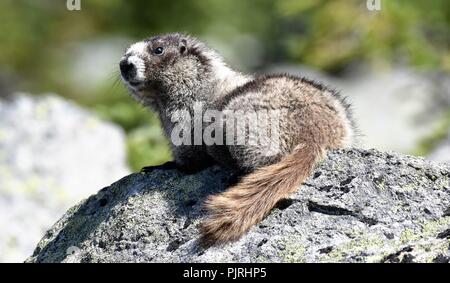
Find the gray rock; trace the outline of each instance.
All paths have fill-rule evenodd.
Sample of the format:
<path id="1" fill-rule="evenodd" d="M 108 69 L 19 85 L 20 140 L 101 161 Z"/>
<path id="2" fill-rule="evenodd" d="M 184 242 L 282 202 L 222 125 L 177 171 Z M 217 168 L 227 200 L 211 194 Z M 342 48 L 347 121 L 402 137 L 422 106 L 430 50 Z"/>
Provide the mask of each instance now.
<path id="1" fill-rule="evenodd" d="M 391 153 L 353 149 L 330 152 L 327 158 L 296 194 L 278 204 L 268 217 L 237 242 L 203 250 L 198 247 L 198 223 L 205 217 L 201 205 L 206 195 L 224 190 L 231 174 L 215 166 L 193 175 L 185 175 L 175 170 L 155 170 L 150 173 L 135 173 L 124 178 L 69 210 L 47 233 L 27 262 L 400 262 L 448 262 L 450 258 L 450 169 L 448 165 L 433 163 L 420 158 Z"/>
<path id="2" fill-rule="evenodd" d="M 110 123 L 103 121 L 72 103 L 55 96 L 48 95 L 36 97 L 16 93 L 7 100 L 0 100 L 0 262 L 23 262 L 33 250 L 36 244 L 48 229 L 68 208 L 129 172 L 126 163 L 125 135 L 120 128 Z"/>

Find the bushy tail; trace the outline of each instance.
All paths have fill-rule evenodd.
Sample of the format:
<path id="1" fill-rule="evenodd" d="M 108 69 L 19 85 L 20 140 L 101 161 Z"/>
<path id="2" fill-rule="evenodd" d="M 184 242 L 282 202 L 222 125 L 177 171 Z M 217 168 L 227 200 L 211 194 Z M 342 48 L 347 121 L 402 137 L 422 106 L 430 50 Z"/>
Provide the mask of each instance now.
<path id="1" fill-rule="evenodd" d="M 315 165 L 322 157 L 324 153 L 324 149 L 319 146 L 302 145 L 297 147 L 292 153 L 286 156 L 279 162 L 259 169 L 243 178 L 240 182 L 223 193 L 208 198 L 205 204 L 210 213 L 210 217 L 202 224 L 201 229 L 202 235 L 200 240 L 201 244 L 208 246 L 217 243 L 221 243 L 236 240 L 244 234 L 255 224 L 259 222 L 266 216 L 279 200 L 285 198 L 297 190 L 300 185 L 307 179 L 314 169 Z"/>

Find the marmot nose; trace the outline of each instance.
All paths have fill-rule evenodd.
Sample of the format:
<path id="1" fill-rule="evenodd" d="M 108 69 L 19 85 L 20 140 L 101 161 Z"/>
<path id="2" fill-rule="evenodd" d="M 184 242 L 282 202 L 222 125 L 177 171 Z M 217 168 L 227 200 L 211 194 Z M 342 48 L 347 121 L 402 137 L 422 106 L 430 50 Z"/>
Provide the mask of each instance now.
<path id="1" fill-rule="evenodd" d="M 121 73 L 124 78 L 124 79 L 129 80 L 134 78 L 136 74 L 136 68 L 134 64 L 129 62 L 128 57 L 126 57 L 120 61 L 120 69 Z"/>

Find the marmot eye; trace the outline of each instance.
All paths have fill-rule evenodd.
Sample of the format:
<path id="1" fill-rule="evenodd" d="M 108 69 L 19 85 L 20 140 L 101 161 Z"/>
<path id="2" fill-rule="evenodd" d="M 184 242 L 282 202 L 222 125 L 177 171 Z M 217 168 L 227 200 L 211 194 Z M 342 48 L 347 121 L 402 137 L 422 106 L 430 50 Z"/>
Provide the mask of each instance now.
<path id="1" fill-rule="evenodd" d="M 154 51 L 155 54 L 159 55 L 163 54 L 164 50 L 163 47 L 157 47 Z"/>

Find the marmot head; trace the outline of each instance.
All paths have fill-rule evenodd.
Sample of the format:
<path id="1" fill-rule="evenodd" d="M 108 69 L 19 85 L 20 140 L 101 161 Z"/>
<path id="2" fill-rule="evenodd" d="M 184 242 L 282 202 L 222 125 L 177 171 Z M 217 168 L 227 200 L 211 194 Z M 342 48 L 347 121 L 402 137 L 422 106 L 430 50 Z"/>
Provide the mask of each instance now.
<path id="1" fill-rule="evenodd" d="M 220 56 L 197 39 L 187 35 L 176 33 L 156 36 L 136 43 L 129 47 L 120 62 L 121 77 L 127 86 L 135 96 L 145 98 L 141 96 L 151 96 L 158 92 L 163 92 L 167 89 L 192 89 L 204 85 L 210 78 L 211 69 L 218 61 L 222 62 Z"/>

